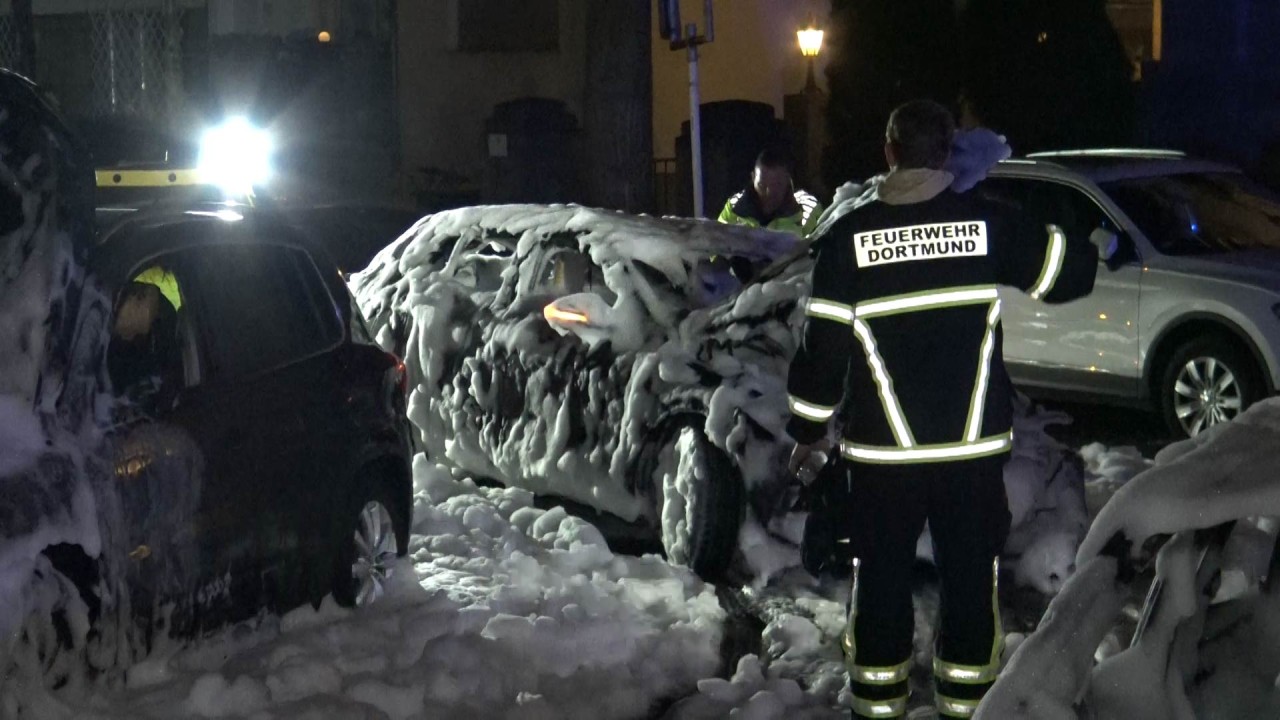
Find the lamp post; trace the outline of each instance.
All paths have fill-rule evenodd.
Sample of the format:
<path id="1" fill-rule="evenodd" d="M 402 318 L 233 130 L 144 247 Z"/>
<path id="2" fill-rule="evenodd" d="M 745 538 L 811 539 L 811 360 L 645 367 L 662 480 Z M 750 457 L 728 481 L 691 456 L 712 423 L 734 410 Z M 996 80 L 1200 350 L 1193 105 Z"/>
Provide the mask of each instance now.
<path id="1" fill-rule="evenodd" d="M 808 26 L 797 31 L 797 38 L 801 53 L 806 59 L 808 64 L 805 90 L 809 91 L 816 88 L 815 71 L 814 67 L 816 57 L 820 54 L 824 36 L 824 31 L 816 27 L 816 23 L 811 20 Z"/>
<path id="2" fill-rule="evenodd" d="M 784 96 L 784 119 L 798 143 L 800 151 L 797 164 L 798 175 L 811 191 L 819 194 L 823 192 L 819 175 L 822 161 L 822 150 L 825 143 L 825 125 L 823 120 L 826 108 L 826 94 L 818 87 L 815 77 L 815 60 L 821 51 L 824 34 L 812 17 L 806 27 L 797 30 L 796 35 L 801 54 L 807 60 L 807 76 L 805 85 L 800 92 Z"/>
<path id="3" fill-rule="evenodd" d="M 704 22 L 701 34 L 695 22 L 682 27 L 680 21 L 680 0 L 661 0 L 659 7 L 660 13 L 660 36 L 667 39 L 672 50 L 686 49 L 689 68 L 691 160 L 693 195 L 693 217 L 704 217 L 704 209 L 701 142 L 700 87 L 698 64 L 699 58 L 699 45 L 714 41 L 713 0 L 704 0 Z"/>

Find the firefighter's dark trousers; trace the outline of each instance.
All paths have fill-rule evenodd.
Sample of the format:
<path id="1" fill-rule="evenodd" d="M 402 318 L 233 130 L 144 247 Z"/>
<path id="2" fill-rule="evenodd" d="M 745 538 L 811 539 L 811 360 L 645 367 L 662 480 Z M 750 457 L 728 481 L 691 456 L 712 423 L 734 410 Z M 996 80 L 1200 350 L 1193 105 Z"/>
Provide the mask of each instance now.
<path id="1" fill-rule="evenodd" d="M 911 582 L 917 539 L 928 520 L 940 579 L 940 622 L 935 644 L 934 672 L 937 709 L 941 717 L 970 717 L 996 676 L 1002 644 L 996 595 L 997 559 L 1008 534 L 1010 519 L 1001 471 L 1008 454 L 978 459 L 916 465 L 875 465 L 840 461 L 834 471 L 845 475 L 850 490 L 847 527 L 854 570 L 849 622 L 842 641 L 858 718 L 892 718 L 904 715 L 908 693 L 907 673 L 911 665 L 914 622 Z"/>

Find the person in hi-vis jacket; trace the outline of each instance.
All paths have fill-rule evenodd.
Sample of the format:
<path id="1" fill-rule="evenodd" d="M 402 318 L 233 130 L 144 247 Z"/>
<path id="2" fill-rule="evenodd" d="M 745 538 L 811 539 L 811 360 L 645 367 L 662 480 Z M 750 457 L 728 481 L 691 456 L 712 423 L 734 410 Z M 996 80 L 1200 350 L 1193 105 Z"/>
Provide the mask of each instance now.
<path id="1" fill-rule="evenodd" d="M 758 155 L 752 172 L 750 185 L 727 200 L 717 220 L 722 223 L 764 228 L 792 234 L 802 238 L 813 230 L 823 209 L 821 203 L 810 193 L 795 188 L 789 161 L 783 153 L 775 149 L 766 149 Z"/>
<path id="2" fill-rule="evenodd" d="M 938 713 L 944 717 L 970 717 L 998 671 L 1002 642 L 996 595 L 998 559 L 1011 523 L 1001 471 L 1012 446 L 1012 387 L 1003 360 L 998 285 L 1014 286 L 1045 302 L 1066 302 L 1091 292 L 1098 262 L 1098 250 L 1084 238 L 1068 238 L 1057 226 L 1038 226 L 1008 208 L 953 189 L 957 177 L 945 171 L 956 129 L 949 110 L 931 101 L 913 101 L 895 109 L 888 122 L 885 153 L 891 171 L 850 207 L 825 216 L 810 245 L 815 258 L 803 342 L 789 369 L 788 391 L 792 417 L 787 429 L 797 444 L 791 459 L 791 472 L 814 467 L 827 452 L 835 456 L 815 481 L 840 487 L 838 515 L 851 559 L 852 587 L 847 625 L 842 638 L 856 718 L 895 718 L 906 713 L 914 625 L 910 582 L 917 538 L 928 520 L 940 579 L 940 620 L 933 665 Z M 833 417 L 842 421 L 838 444 L 831 446 L 828 428 Z"/>

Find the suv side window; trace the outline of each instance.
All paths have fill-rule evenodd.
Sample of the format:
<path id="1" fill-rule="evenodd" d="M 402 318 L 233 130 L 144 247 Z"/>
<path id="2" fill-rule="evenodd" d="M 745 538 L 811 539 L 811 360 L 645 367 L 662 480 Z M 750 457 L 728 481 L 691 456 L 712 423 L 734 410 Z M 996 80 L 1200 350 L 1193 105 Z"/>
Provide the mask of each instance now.
<path id="1" fill-rule="evenodd" d="M 1083 241 L 1097 228 L 1102 227 L 1114 232 L 1118 232 L 1118 226 L 1094 200 L 1078 189 L 1056 182 L 1027 179 L 1001 178 L 990 178 L 978 185 L 976 190 L 988 198 L 1004 204 L 1014 206 L 1034 219 L 1038 225 L 1054 224 L 1062 228 L 1069 237 Z"/>
<path id="2" fill-rule="evenodd" d="M 616 294 L 605 284 L 602 271 L 593 263 L 587 255 L 575 249 L 559 248 L 552 250 L 545 255 L 540 265 L 531 289 L 534 295 L 558 297 L 587 292 L 596 294 L 611 305 L 616 299 Z"/>
<path id="3" fill-rule="evenodd" d="M 300 249 L 270 245 L 214 245 L 188 251 L 188 259 L 196 270 L 192 303 L 199 316 L 208 363 L 201 379 L 227 380 L 245 377 L 314 355 L 336 345 L 343 337 L 340 313 L 309 255 Z"/>
<path id="4" fill-rule="evenodd" d="M 514 253 L 512 248 L 500 240 L 476 240 L 460 250 L 457 257 L 452 261 L 453 269 L 452 279 L 477 292 L 495 292 L 502 286 L 502 272 L 507 268 Z"/>
<path id="5" fill-rule="evenodd" d="M 109 326 L 110 332 L 107 348 L 107 369 L 114 393 L 133 402 L 146 411 L 154 411 L 167 406 L 184 384 L 191 384 L 191 378 L 198 370 L 198 364 L 192 351 L 196 347 L 188 320 L 190 312 L 185 302 L 190 284 L 189 274 L 181 263 L 181 253 L 171 253 L 150 259 L 129 273 L 129 280 L 115 294 Z"/>

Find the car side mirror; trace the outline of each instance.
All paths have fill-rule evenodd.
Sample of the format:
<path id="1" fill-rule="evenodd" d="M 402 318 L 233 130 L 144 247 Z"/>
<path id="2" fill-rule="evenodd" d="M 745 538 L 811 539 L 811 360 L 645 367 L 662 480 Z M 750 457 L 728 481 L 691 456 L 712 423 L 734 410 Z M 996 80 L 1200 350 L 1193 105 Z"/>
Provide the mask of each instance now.
<path id="1" fill-rule="evenodd" d="M 550 327 L 561 336 L 572 334 L 584 342 L 592 351 L 608 344 L 615 352 L 630 352 L 642 347 L 648 338 L 642 307 L 634 297 L 623 297 L 615 307 L 595 293 L 588 292 L 564 296 L 543 307 L 543 315 Z"/>
<path id="2" fill-rule="evenodd" d="M 592 345 L 608 337 L 614 326 L 614 310 L 600 296 L 593 293 L 577 293 L 560 298 L 546 305 L 543 310 L 544 317 L 549 325 L 559 334 L 563 336 L 572 333 Z"/>

